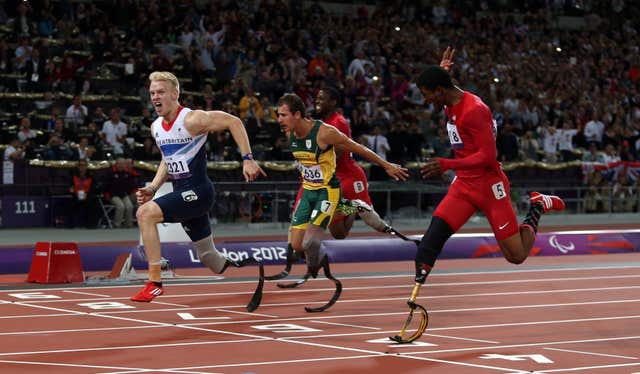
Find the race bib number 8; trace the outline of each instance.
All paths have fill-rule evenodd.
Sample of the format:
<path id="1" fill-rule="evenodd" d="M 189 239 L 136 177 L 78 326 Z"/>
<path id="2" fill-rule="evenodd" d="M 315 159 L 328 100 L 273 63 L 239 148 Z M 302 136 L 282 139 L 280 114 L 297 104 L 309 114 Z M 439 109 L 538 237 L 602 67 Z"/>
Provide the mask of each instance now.
<path id="1" fill-rule="evenodd" d="M 451 122 L 447 122 L 447 129 L 449 137 L 450 142 L 452 146 L 452 148 L 457 149 L 461 148 L 464 146 L 456 125 Z"/>
<path id="2" fill-rule="evenodd" d="M 324 179 L 323 173 L 321 168 L 320 165 L 313 165 L 315 166 L 307 167 L 303 166 L 302 169 L 302 174 L 304 179 L 309 182 L 316 183 L 321 183 L 325 180 Z"/>

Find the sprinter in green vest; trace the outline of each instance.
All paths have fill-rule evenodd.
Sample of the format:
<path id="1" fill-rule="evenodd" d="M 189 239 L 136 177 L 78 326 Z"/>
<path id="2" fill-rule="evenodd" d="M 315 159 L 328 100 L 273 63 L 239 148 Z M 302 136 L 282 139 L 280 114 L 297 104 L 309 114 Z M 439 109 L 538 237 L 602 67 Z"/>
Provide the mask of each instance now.
<path id="1" fill-rule="evenodd" d="M 304 252 L 308 268 L 308 274 L 315 278 L 320 267 L 326 262 L 325 273 L 326 277 L 329 264 L 325 254 L 320 253 L 321 239 L 332 218 L 340 198 L 340 183 L 335 173 L 336 167 L 335 147 L 346 152 L 353 152 L 382 167 L 394 180 L 406 180 L 408 176 L 407 168 L 388 162 L 369 149 L 355 142 L 334 127 L 321 121 L 306 118 L 304 102 L 296 94 L 286 94 L 278 100 L 278 121 L 282 130 L 289 136 L 290 148 L 298 163 L 302 178 L 303 194 L 294 211 L 289 233 L 293 249 L 299 253 Z"/>

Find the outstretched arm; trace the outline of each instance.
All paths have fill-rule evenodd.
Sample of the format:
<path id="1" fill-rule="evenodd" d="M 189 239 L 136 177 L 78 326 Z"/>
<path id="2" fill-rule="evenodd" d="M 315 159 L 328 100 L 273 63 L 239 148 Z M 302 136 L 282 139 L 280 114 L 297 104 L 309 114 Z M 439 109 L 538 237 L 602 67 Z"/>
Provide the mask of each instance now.
<path id="1" fill-rule="evenodd" d="M 388 175 L 397 180 L 406 180 L 408 177 L 408 173 L 407 169 L 396 164 L 388 162 L 372 151 L 368 148 L 362 145 L 357 143 L 333 127 L 323 125 L 318 134 L 318 143 L 323 149 L 330 145 L 331 145 L 344 151 L 347 151 L 358 154 L 367 160 L 377 164 L 385 169 Z"/>
<path id="2" fill-rule="evenodd" d="M 210 111 L 194 110 L 185 116 L 185 128 L 194 136 L 227 130 L 229 130 L 243 157 L 243 174 L 246 181 L 251 181 L 258 177 L 259 174 L 266 176 L 266 174 L 253 159 L 251 152 L 251 148 L 248 136 L 242 121 L 237 117 L 222 111 Z"/>

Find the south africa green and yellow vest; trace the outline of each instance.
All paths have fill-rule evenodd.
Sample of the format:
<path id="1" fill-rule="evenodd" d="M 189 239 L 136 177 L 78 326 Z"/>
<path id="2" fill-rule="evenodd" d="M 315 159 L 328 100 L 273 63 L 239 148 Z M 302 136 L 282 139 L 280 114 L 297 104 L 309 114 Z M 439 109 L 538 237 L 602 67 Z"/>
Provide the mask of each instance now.
<path id="1" fill-rule="evenodd" d="M 322 121 L 316 120 L 311 130 L 307 136 L 303 138 L 297 138 L 293 132 L 290 138 L 290 148 L 294 156 L 300 165 L 300 169 L 303 181 L 303 188 L 310 190 L 315 190 L 324 187 L 339 187 L 339 181 L 336 176 L 336 157 L 334 149 L 332 145 L 323 150 L 317 145 L 317 135 L 319 130 L 322 125 Z"/>

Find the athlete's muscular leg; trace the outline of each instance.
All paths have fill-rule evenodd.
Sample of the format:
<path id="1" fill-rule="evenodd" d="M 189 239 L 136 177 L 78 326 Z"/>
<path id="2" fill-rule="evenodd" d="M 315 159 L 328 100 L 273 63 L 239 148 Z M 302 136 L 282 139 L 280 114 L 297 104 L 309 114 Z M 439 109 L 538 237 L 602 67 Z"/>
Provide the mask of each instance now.
<path id="1" fill-rule="evenodd" d="M 521 264 L 528 256 L 534 244 L 536 236 L 538 224 L 540 217 L 543 212 L 543 208 L 538 204 L 532 204 L 526 217 L 522 225 L 519 226 L 519 231 L 505 239 L 498 240 L 498 243 L 505 258 L 510 262 L 516 264 Z M 513 214 L 515 220 L 515 211 Z"/>
<path id="2" fill-rule="evenodd" d="M 535 235 L 531 229 L 527 225 L 522 225 L 516 233 L 505 239 L 498 240 L 498 243 L 505 259 L 511 263 L 516 264 L 522 264 L 528 256 L 535 240 Z"/>
<path id="3" fill-rule="evenodd" d="M 336 239 L 343 239 L 347 237 L 352 227 L 355 220 L 356 216 L 355 214 L 344 216 L 340 213 L 335 213 L 332 221 L 329 227 L 330 232 L 332 236 Z"/>
<path id="4" fill-rule="evenodd" d="M 156 225 L 164 221 L 163 213 L 158 204 L 153 201 L 149 201 L 138 208 L 136 214 L 138 225 L 140 229 L 144 248 L 148 263 L 149 281 L 161 282 L 161 255 L 159 233 Z"/>

